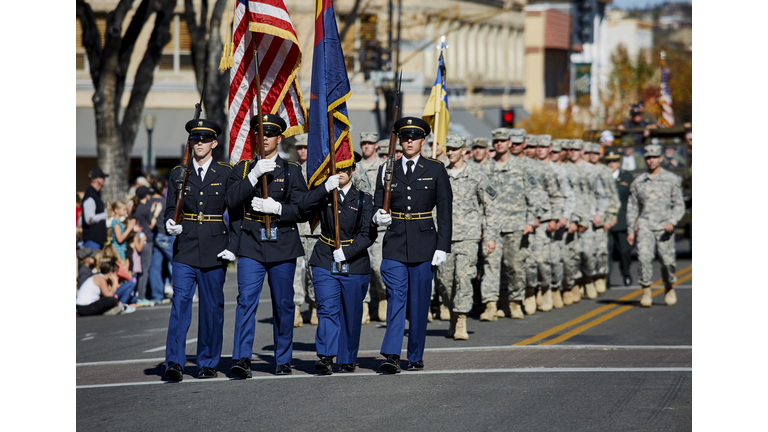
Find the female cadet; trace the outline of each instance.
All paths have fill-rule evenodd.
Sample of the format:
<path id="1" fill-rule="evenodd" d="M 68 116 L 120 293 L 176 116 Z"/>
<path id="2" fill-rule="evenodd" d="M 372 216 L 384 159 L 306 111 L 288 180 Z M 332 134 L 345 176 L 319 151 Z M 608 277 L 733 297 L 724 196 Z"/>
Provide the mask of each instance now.
<path id="1" fill-rule="evenodd" d="M 335 242 L 332 198 L 330 194 L 317 206 L 322 232 L 310 259 L 317 302 L 318 328 L 316 334 L 316 348 L 319 359 L 314 367 L 325 375 L 331 375 L 334 357 L 338 355 L 339 372 L 346 373 L 355 371 L 360 336 L 363 301 L 370 282 L 370 262 L 367 250 L 377 238 L 377 229 L 371 226 L 373 211 L 372 197 L 354 186 L 350 180 L 356 169 L 354 164 L 349 167 L 337 169 L 339 180 L 338 191 L 338 212 L 340 239 L 340 248 Z M 338 272 L 337 263 L 343 263 L 342 271 Z M 355 152 L 355 162 L 362 158 Z"/>

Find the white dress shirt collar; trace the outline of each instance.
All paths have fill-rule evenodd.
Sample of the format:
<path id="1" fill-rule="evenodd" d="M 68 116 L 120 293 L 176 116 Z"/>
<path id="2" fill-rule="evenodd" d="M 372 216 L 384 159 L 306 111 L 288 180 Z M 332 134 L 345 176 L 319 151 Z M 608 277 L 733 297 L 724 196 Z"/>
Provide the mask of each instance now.
<path id="1" fill-rule="evenodd" d="M 204 179 L 205 175 L 207 172 L 212 162 L 213 158 L 211 156 L 202 166 L 197 164 L 196 160 L 193 159 L 194 172 L 196 176 L 198 173 L 198 169 L 202 167 L 204 169 L 203 170 L 200 177 Z"/>
<path id="2" fill-rule="evenodd" d="M 406 163 L 409 160 L 403 156 L 401 159 L 402 163 L 403 172 L 406 173 L 407 166 Z M 416 157 L 412 159 L 414 163 L 412 167 L 412 172 L 414 171 L 420 157 L 420 155 L 416 155 Z"/>

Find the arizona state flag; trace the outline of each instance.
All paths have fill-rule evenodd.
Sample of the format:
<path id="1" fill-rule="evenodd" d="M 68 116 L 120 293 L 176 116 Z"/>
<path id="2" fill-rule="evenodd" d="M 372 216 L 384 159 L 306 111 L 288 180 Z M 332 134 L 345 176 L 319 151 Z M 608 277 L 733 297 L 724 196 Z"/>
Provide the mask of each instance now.
<path id="1" fill-rule="evenodd" d="M 450 116 L 448 106 L 445 76 L 445 68 L 442 50 L 439 57 L 438 69 L 436 79 L 431 90 L 431 93 L 422 115 L 423 120 L 429 123 L 434 135 L 434 142 L 439 143 L 445 154 L 445 145 L 449 127 Z"/>
<path id="2" fill-rule="evenodd" d="M 352 93 L 348 78 L 334 13 L 332 0 L 316 0 L 315 42 L 314 46 L 312 70 L 307 164 L 308 186 L 316 186 L 324 182 L 330 173 L 330 133 L 328 113 L 333 113 L 334 144 L 336 168 L 344 168 L 352 165 L 355 160 L 349 135 L 350 124 L 346 102 Z"/>

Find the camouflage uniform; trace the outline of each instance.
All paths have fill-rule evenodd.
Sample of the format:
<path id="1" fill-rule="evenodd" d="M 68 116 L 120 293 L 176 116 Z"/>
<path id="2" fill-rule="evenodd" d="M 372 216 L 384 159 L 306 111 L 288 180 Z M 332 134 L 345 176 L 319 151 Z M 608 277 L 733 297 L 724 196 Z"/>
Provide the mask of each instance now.
<path id="1" fill-rule="evenodd" d="M 381 277 L 380 268 L 382 257 L 381 253 L 384 234 L 386 227 L 378 227 L 379 234 L 375 242 L 368 249 L 371 267 L 371 272 L 370 289 L 365 298 L 365 303 L 370 303 L 372 293 L 377 300 L 386 300 L 386 288 Z M 378 171 L 384 162 L 380 157 L 375 160 L 370 162 L 363 161 L 357 162 L 356 174 L 361 172 L 361 175 L 365 175 L 371 188 L 374 189 Z M 367 192 L 373 195 L 373 190 Z"/>
<path id="2" fill-rule="evenodd" d="M 479 243 L 482 234 L 486 234 L 485 240 L 498 242 L 501 221 L 498 208 L 494 201 L 497 197 L 497 192 L 478 164 L 466 164 L 460 172 L 454 174 L 447 168 L 453 194 L 452 245 L 446 261 L 436 269 L 437 290 L 441 297 L 443 304 L 456 313 L 466 314 L 471 311 L 473 304 L 473 288 L 471 280 L 475 277 Z"/>
<path id="3" fill-rule="evenodd" d="M 675 226 L 684 214 L 685 210 L 680 177 L 662 168 L 660 173 L 654 177 L 644 172 L 632 182 L 627 208 L 627 226 L 631 233 L 637 223 L 637 233 L 636 242 L 639 260 L 639 283 L 643 288 L 651 286 L 652 270 L 652 263 L 654 254 L 658 254 L 664 283 L 666 288 L 671 288 L 677 279 L 675 275 L 675 240 L 674 233 L 667 233 L 664 229 L 665 224 L 670 223 Z M 645 147 L 650 150 L 651 154 L 661 155 L 661 147 L 657 145 L 649 145 Z"/>
<path id="4" fill-rule="evenodd" d="M 607 202 L 606 212 L 603 216 L 604 223 L 614 221 L 619 212 L 621 205 L 612 172 L 605 164 L 595 164 L 599 180 L 602 184 L 606 194 Z M 608 272 L 608 234 L 605 229 L 600 228 L 595 230 L 595 234 L 597 247 L 596 252 L 596 274 L 600 276 L 607 276 Z M 592 153 L 599 153 L 600 149 L 600 145 L 596 143 L 591 143 Z"/>
<path id="5" fill-rule="evenodd" d="M 545 194 L 548 209 L 542 211 L 539 216 L 541 224 L 536 228 L 531 247 L 531 254 L 526 263 L 526 287 L 533 290 L 538 286 L 545 290 L 549 288 L 552 277 L 552 258 L 550 249 L 553 233 L 547 230 L 547 222 L 553 219 L 558 219 L 563 210 L 563 197 L 553 171 L 544 162 L 531 159 L 526 157 L 526 162 L 531 166 L 531 170 L 535 175 Z M 551 136 L 540 136 L 528 135 L 532 140 L 527 145 L 538 146 L 540 140 L 548 146 L 550 142 Z"/>
<path id="6" fill-rule="evenodd" d="M 592 163 L 588 162 L 582 158 L 577 167 L 582 169 L 588 180 L 588 206 L 589 212 L 587 216 L 586 226 L 589 228 L 581 235 L 580 239 L 581 267 L 585 277 L 592 278 L 598 275 L 597 270 L 597 253 L 598 247 L 596 234 L 596 230 L 602 230 L 602 225 L 596 226 L 592 223 L 592 219 L 598 215 L 602 217 L 606 211 L 608 203 L 603 185 L 599 178 L 596 167 Z M 583 140 L 573 140 L 579 144 L 583 145 Z M 574 141 L 570 145 L 574 147 Z"/>
<path id="7" fill-rule="evenodd" d="M 566 246 L 567 224 L 566 227 L 559 228 L 553 234 L 550 248 L 552 260 L 552 277 L 550 286 L 552 290 L 557 290 L 561 289 L 564 276 L 564 265 Z M 557 163 L 550 161 L 549 166 L 554 173 L 563 198 L 563 209 L 561 215 L 553 214 L 554 219 L 566 218 L 568 225 L 572 220 L 576 204 L 576 197 L 564 165 L 558 165 Z M 562 151 L 562 142 L 566 140 L 554 140 L 552 145 L 553 150 Z"/>
<path id="8" fill-rule="evenodd" d="M 525 289 L 525 262 L 530 254 L 529 245 L 529 235 L 523 235 L 524 224 L 534 226 L 537 209 L 545 203 L 538 202 L 540 195 L 536 192 L 539 187 L 535 175 L 525 171 L 524 161 L 511 155 L 507 162 L 501 162 L 491 159 L 481 165 L 482 170 L 488 177 L 499 195 L 495 202 L 501 214 L 501 243 L 491 255 L 485 255 L 484 274 L 481 286 L 482 303 L 498 302 L 502 260 L 505 270 L 505 274 L 509 288 L 508 296 L 510 301 L 522 301 Z M 501 128 L 493 131 L 494 139 L 509 139 L 512 131 Z M 490 239 L 491 233 L 484 234 L 484 240 Z"/>
<path id="9" fill-rule="evenodd" d="M 315 245 L 320 236 L 320 230 L 317 226 L 314 234 L 310 233 L 310 222 L 303 222 L 297 224 L 302 245 L 304 249 L 305 255 L 297 258 L 293 285 L 294 289 L 294 303 L 297 307 L 303 305 L 306 300 L 311 306 L 316 308 L 317 304 L 314 289 L 311 267 L 307 264 Z M 307 174 L 306 170 L 307 166 L 306 162 L 301 165 L 303 175 L 306 179 Z"/>
<path id="10" fill-rule="evenodd" d="M 572 222 L 576 222 L 579 226 L 588 228 L 591 224 L 589 219 L 590 209 L 590 202 L 589 181 L 583 170 L 577 165 L 569 161 L 561 165 L 567 174 L 575 197 L 575 205 L 571 220 Z M 580 244 L 583 233 L 576 232 L 569 234 L 565 233 L 565 245 L 566 249 L 564 263 L 564 277 L 563 288 L 566 290 L 571 289 L 582 276 L 581 269 L 582 258 Z M 562 147 L 570 150 L 574 140 L 570 140 Z"/>

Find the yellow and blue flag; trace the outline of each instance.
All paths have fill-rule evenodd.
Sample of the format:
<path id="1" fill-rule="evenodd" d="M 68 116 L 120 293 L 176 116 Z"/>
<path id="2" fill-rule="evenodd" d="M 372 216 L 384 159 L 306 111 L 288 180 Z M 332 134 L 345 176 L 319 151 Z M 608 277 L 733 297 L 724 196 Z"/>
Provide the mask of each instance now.
<path id="1" fill-rule="evenodd" d="M 330 174 L 330 134 L 328 113 L 333 113 L 334 143 L 336 168 L 346 168 L 354 163 L 352 144 L 349 136 L 350 124 L 346 102 L 351 94 L 351 90 L 335 18 L 332 0 L 316 0 L 315 42 L 314 46 L 312 70 L 307 164 L 308 187 L 321 185 Z"/>
<path id="2" fill-rule="evenodd" d="M 434 135 L 433 143 L 435 142 L 439 144 L 445 153 L 445 144 L 449 128 L 450 116 L 449 112 L 445 78 L 446 72 L 442 50 L 439 57 L 437 76 L 432 88 L 431 93 L 422 115 L 423 120 L 429 123 Z"/>

